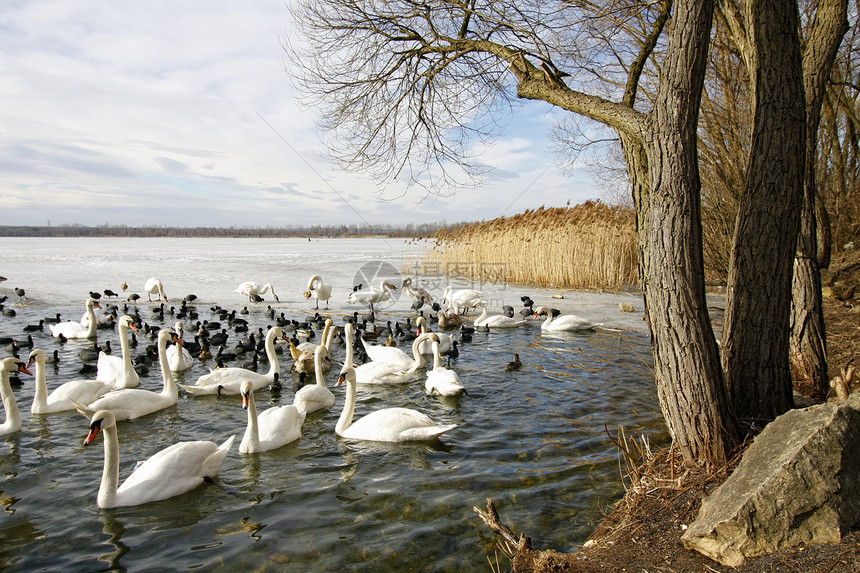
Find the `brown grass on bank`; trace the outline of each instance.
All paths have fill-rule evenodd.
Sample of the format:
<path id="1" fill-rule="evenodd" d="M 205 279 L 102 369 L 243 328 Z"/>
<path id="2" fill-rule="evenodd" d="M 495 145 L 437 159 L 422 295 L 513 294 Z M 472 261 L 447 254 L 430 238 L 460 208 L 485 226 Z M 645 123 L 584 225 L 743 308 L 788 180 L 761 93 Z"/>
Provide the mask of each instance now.
<path id="1" fill-rule="evenodd" d="M 626 290 L 638 284 L 634 214 L 630 208 L 610 207 L 600 202 L 590 201 L 573 207 L 551 208 L 542 207 L 512 216 L 439 230 L 429 237 L 432 243 L 422 254 L 414 266 L 419 275 L 443 275 L 484 282 L 509 282 L 552 288 Z"/>

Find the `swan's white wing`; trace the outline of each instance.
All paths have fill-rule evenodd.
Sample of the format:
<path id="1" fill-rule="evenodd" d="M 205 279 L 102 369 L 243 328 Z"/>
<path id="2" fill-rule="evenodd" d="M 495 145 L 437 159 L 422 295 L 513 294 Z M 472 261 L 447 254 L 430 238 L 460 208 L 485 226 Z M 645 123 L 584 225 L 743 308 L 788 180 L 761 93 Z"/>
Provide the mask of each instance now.
<path id="1" fill-rule="evenodd" d="M 266 445 L 268 449 L 273 449 L 301 438 L 301 427 L 305 417 L 292 404 L 268 409 L 258 415 L 259 438 L 261 443 Z"/>
<path id="2" fill-rule="evenodd" d="M 64 410 L 70 410 L 75 409 L 76 404 L 87 406 L 88 405 L 108 392 L 111 388 L 112 384 L 108 382 L 102 382 L 91 380 L 74 380 L 65 383 L 58 387 L 47 397 L 48 406 L 56 411 L 60 408 Z"/>
<path id="3" fill-rule="evenodd" d="M 293 404 L 300 410 L 309 413 L 319 410 L 331 408 L 335 402 L 334 394 L 329 389 L 317 384 L 311 384 L 303 387 L 296 392 Z"/>

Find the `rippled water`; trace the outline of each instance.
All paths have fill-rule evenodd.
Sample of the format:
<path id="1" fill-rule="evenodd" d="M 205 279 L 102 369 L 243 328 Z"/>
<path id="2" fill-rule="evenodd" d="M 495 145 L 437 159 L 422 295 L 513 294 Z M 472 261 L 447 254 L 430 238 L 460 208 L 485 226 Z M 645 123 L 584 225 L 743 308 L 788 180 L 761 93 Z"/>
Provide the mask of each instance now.
<path id="1" fill-rule="evenodd" d="M 616 452 L 604 433 L 604 424 L 664 444 L 667 438 L 649 370 L 650 348 L 639 314 L 617 313 L 618 300 L 640 301 L 636 296 L 566 293 L 564 300 L 550 299 L 552 292 L 501 284 L 477 285 L 496 303 L 519 307 L 521 293 L 604 323 L 609 329 L 586 333 L 542 334 L 537 323 L 506 331 L 476 334 L 451 363 L 469 392 L 456 400 L 424 396 L 422 378 L 403 386 L 359 388 L 357 415 L 389 405 L 418 408 L 440 422 L 461 424 L 434 443 L 385 444 L 347 441 L 336 437 L 333 430 L 343 402 L 344 388 L 333 389 L 337 401 L 332 411 L 310 414 L 299 441 L 263 455 L 240 455 L 237 448 L 247 419 L 237 397 L 192 397 L 182 392 L 177 406 L 119 426 L 121 481 L 139 461 L 177 440 L 238 438 L 216 481 L 184 495 L 145 506 L 100 511 L 95 504 L 103 460 L 101 441 L 84 448 L 87 421 L 76 413 L 30 416 L 34 382 L 26 375 L 15 392 L 24 420 L 23 431 L 0 439 L 0 537 L 0 570 L 260 571 L 297 570 L 330 571 L 488 571 L 487 554 L 492 555 L 492 535 L 471 508 L 494 498 L 505 523 L 532 536 L 534 543 L 570 551 L 583 542 L 609 505 L 622 495 Z M 232 310 L 248 306 L 252 328 L 270 325 L 264 313 L 267 304 L 299 321 L 313 312 L 313 304 L 300 296 L 310 275 L 319 271 L 335 288 L 330 311 L 337 316 L 365 310 L 343 302 L 354 283 L 405 270 L 406 243 L 391 240 L 77 239 L 2 239 L 0 274 L 10 279 L 0 285 L 17 317 L 0 317 L 0 335 L 24 339 L 23 326 L 60 312 L 64 319 L 80 319 L 87 292 L 129 284 L 129 292 L 139 292 L 148 276 L 160 277 L 173 306 L 188 293 L 198 294 L 200 319 L 208 319 L 214 303 Z M 36 346 L 48 352 L 60 348 L 61 364 L 47 367 L 48 388 L 80 376 L 78 353 L 87 343 L 74 340 L 60 347 L 47 332 L 34 334 Z M 251 303 L 231 290 L 245 280 L 274 284 L 282 302 Z M 286 358 L 281 363 L 283 390 L 258 392 L 258 407 L 291 402 L 296 385 Z M 412 316 L 407 298 L 398 298 L 379 318 L 384 321 Z M 212 365 L 199 362 L 178 379 L 191 384 Z M 162 380 L 154 367 L 140 387 L 159 390 Z M 448 279 L 416 276 L 416 281 L 440 291 Z M 162 326 L 152 315 L 153 302 L 136 305 L 145 320 Z M 525 365 L 517 373 L 503 370 L 516 351 Z M 109 340 L 119 350 L 115 331 L 99 329 L 99 343 Z M 343 349 L 335 347 L 333 373 L 343 361 Z M 16 286 L 27 290 L 24 302 L 8 291 Z"/>

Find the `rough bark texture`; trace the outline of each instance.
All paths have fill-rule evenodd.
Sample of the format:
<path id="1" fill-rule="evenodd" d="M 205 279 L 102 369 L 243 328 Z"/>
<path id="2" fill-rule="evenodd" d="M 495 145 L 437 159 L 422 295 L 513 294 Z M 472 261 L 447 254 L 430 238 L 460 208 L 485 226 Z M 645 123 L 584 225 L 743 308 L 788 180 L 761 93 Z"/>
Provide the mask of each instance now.
<path id="1" fill-rule="evenodd" d="M 713 1 L 676 2 L 671 35 L 650 126 L 646 133 L 644 147 L 647 152 L 650 187 L 634 184 L 642 262 L 646 313 L 651 331 L 660 404 L 675 443 L 680 449 L 686 462 L 722 463 L 738 441 L 737 425 L 730 408 L 723 380 L 718 350 L 707 309 L 702 258 L 699 182 L 696 129 L 713 9 Z"/>
<path id="2" fill-rule="evenodd" d="M 818 399 L 826 396 L 828 389 L 825 330 L 821 294 L 820 260 L 818 254 L 818 226 L 816 203 L 817 188 L 815 170 L 820 113 L 827 81 L 843 36 L 848 31 L 847 0 L 823 0 L 819 3 L 815 20 L 804 48 L 803 61 L 803 77 L 806 102 L 806 136 L 803 208 L 793 275 L 790 351 L 791 372 L 795 389 L 804 394 Z"/>
<path id="3" fill-rule="evenodd" d="M 751 13 L 748 18 L 754 51 L 753 80 L 754 114 L 749 166 L 739 210 L 733 246 L 722 349 L 727 384 L 738 418 L 754 421 L 772 419 L 794 406 L 788 359 L 792 271 L 801 209 L 805 135 L 804 120 L 805 116 L 798 25 L 797 4 L 790 0 L 748 3 Z"/>

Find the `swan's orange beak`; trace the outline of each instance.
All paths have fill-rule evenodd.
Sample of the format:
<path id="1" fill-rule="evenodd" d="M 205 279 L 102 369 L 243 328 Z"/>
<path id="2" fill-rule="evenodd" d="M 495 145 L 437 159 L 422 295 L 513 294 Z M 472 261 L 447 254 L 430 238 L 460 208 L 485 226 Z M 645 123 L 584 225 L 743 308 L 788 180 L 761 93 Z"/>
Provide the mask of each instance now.
<path id="1" fill-rule="evenodd" d="M 95 438 L 100 430 L 101 426 L 101 420 L 99 420 L 91 425 L 89 431 L 83 443 L 85 446 L 90 444 Z"/>
<path id="2" fill-rule="evenodd" d="M 343 374 L 340 374 L 336 382 L 335 387 L 338 387 L 343 384 L 346 380 L 346 375 L 342 373 Z"/>
<path id="3" fill-rule="evenodd" d="M 245 393 L 241 393 L 242 403 L 242 408 L 244 409 L 248 409 L 249 405 L 249 395 Z"/>
<path id="4" fill-rule="evenodd" d="M 32 373 L 27 369 L 28 365 L 26 365 L 22 362 L 18 364 L 18 371 L 25 374 L 32 375 Z"/>
<path id="5" fill-rule="evenodd" d="M 93 306 L 96 308 L 102 309 L 100 308 L 102 308 L 98 302 L 94 302 Z"/>

